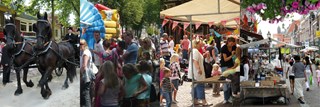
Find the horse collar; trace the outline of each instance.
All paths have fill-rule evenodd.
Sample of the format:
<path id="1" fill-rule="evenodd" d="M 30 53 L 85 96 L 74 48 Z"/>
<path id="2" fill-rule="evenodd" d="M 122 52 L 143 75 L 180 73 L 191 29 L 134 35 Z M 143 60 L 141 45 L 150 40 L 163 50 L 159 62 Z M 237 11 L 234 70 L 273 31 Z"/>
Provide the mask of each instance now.
<path id="1" fill-rule="evenodd" d="M 48 42 L 46 42 L 45 45 L 47 45 L 45 49 L 45 50 L 42 51 L 38 53 L 38 55 L 46 53 L 51 47 L 52 41 Z"/>
<path id="2" fill-rule="evenodd" d="M 25 40 L 23 40 L 21 49 L 16 53 L 12 55 L 16 56 L 19 55 L 23 50 L 25 46 L 25 42 L 26 44 Z"/>

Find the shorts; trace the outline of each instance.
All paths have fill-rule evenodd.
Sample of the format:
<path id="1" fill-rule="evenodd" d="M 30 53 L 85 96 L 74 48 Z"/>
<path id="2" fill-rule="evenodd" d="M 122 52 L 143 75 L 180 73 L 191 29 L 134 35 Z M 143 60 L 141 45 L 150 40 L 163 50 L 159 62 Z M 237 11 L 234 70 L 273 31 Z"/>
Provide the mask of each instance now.
<path id="1" fill-rule="evenodd" d="M 295 77 L 296 76 L 289 76 L 289 80 L 290 80 L 294 81 Z"/>
<path id="2" fill-rule="evenodd" d="M 173 80 L 172 81 L 172 82 L 174 86 L 176 89 L 177 90 L 178 90 L 179 84 L 179 79 L 175 79 Z"/>

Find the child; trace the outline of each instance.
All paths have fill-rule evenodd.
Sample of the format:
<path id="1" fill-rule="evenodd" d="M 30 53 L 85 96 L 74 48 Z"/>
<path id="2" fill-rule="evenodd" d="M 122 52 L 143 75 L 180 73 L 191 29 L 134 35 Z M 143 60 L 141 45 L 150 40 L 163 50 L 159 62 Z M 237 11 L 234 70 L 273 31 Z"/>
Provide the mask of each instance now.
<path id="1" fill-rule="evenodd" d="M 319 88 L 320 80 L 320 65 L 319 65 L 317 71 L 316 69 L 317 76 L 318 86 Z"/>
<path id="2" fill-rule="evenodd" d="M 159 77 L 159 82 L 161 82 L 164 77 L 164 71 L 163 71 L 165 67 L 165 60 L 162 58 L 160 58 L 160 63 L 159 61 L 160 66 Z M 162 100 L 163 98 L 162 93 L 162 89 L 161 88 L 159 89 L 160 95 L 160 106 L 162 104 Z"/>
<path id="3" fill-rule="evenodd" d="M 131 64 L 125 64 L 122 69 L 125 77 L 124 80 L 124 87 L 125 93 L 124 98 L 122 103 L 122 107 L 132 107 L 138 105 L 140 105 L 140 103 L 137 99 L 139 95 L 140 95 L 148 89 L 147 84 L 142 75 L 138 73 L 138 71 L 135 65 Z"/>
<path id="4" fill-rule="evenodd" d="M 152 77 L 147 73 L 150 72 L 152 68 L 150 64 L 148 64 L 148 62 L 144 60 L 142 60 L 141 62 L 140 60 L 138 67 L 139 71 L 143 77 L 147 84 L 147 91 L 144 92 L 140 94 L 137 98 L 140 103 L 140 105 L 138 106 L 143 107 L 147 107 L 151 106 L 149 105 L 150 93 L 151 91 Z"/>
<path id="5" fill-rule="evenodd" d="M 160 87 L 162 90 L 162 95 L 165 97 L 166 101 L 166 107 L 171 107 L 172 97 L 172 90 L 173 88 L 175 92 L 176 90 L 169 77 L 171 76 L 171 72 L 170 69 L 166 68 L 162 71 L 164 71 L 164 77 L 162 81 L 160 83 Z"/>
<path id="6" fill-rule="evenodd" d="M 213 66 L 211 76 L 220 76 L 221 74 L 221 72 L 219 68 L 220 68 L 218 64 L 213 64 Z M 220 83 L 214 83 L 213 92 L 213 94 L 218 95 L 220 95 L 220 91 L 219 93 L 220 89 Z"/>
<path id="7" fill-rule="evenodd" d="M 173 96 L 174 100 L 172 101 L 177 102 L 176 97 L 178 88 L 180 79 L 181 79 L 180 72 L 179 57 L 179 55 L 177 54 L 173 54 L 170 59 L 170 69 L 172 72 L 172 74 L 170 78 L 172 82 L 174 85 L 175 89 L 177 89 L 177 90 L 174 91 Z"/>
<path id="8" fill-rule="evenodd" d="M 114 107 L 118 106 L 119 102 L 119 99 L 121 99 L 123 91 L 123 87 L 122 86 L 121 81 L 117 76 L 116 72 L 114 72 L 114 66 L 112 62 L 110 61 L 106 61 L 100 68 L 100 73 L 101 71 L 103 75 L 103 79 L 100 82 L 100 86 L 97 93 L 99 93 L 96 95 L 101 97 L 101 98 L 99 102 L 102 105 L 99 105 L 95 104 L 95 107 Z"/>

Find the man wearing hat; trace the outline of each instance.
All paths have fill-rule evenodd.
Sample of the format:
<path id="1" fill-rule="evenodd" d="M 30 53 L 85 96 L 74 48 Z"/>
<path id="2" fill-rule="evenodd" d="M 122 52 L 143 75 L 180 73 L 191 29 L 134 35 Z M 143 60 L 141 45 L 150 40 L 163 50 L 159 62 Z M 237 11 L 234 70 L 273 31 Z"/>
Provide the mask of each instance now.
<path id="1" fill-rule="evenodd" d="M 75 51 L 76 55 L 76 58 L 79 58 L 79 54 L 76 54 L 80 52 L 78 51 L 79 49 L 77 45 L 78 43 L 79 45 L 79 40 L 78 36 L 72 33 L 73 32 L 72 27 L 69 27 L 68 30 L 68 35 L 67 33 L 63 40 L 64 41 L 68 42 L 72 45 L 76 52 Z"/>

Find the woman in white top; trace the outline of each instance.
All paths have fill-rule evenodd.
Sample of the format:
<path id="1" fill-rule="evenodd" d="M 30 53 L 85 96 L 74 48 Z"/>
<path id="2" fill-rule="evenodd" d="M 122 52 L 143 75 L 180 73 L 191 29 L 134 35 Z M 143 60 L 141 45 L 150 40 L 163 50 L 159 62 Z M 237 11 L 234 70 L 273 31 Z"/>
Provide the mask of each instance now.
<path id="1" fill-rule="evenodd" d="M 80 50 L 82 54 L 80 58 L 80 74 L 81 80 L 80 84 L 81 88 L 80 87 L 81 96 L 80 98 L 81 102 L 81 106 L 91 107 L 90 89 L 91 85 L 90 80 L 90 71 L 89 69 L 91 65 L 92 61 L 92 57 L 91 53 L 88 48 L 88 46 L 85 40 L 83 39 L 81 39 L 80 42 Z"/>
<path id="2" fill-rule="evenodd" d="M 294 71 L 293 73 L 292 68 L 294 61 L 292 60 L 290 60 L 289 63 L 290 66 L 288 66 L 286 72 L 287 70 L 286 75 L 287 78 L 289 73 L 290 86 L 291 90 L 291 94 L 293 95 L 294 91 L 294 81 L 295 83 L 294 78 L 295 80 Z"/>
<path id="3" fill-rule="evenodd" d="M 193 48 L 191 52 L 192 54 L 192 60 L 190 55 L 189 65 L 193 66 L 188 68 L 189 73 L 188 71 L 188 78 L 190 78 L 194 77 L 195 82 L 196 81 L 200 81 L 205 79 L 205 74 L 204 70 L 203 61 L 204 59 L 202 55 L 198 50 L 198 49 L 202 49 L 202 45 L 203 47 L 204 45 L 202 41 L 198 39 L 197 39 L 193 41 Z M 195 84 L 193 96 L 195 98 L 194 103 L 196 105 L 200 105 L 207 106 L 212 104 L 208 104 L 205 98 L 205 85 L 203 84 L 197 83 L 199 84 Z M 199 103 L 199 101 L 202 101 L 202 103 Z"/>

